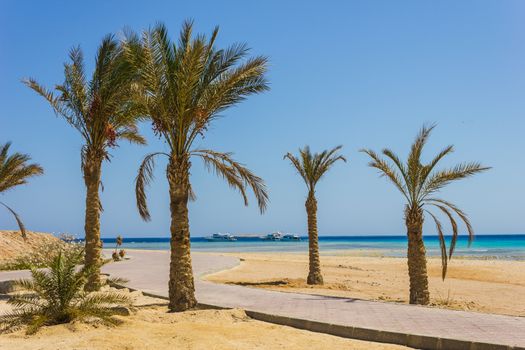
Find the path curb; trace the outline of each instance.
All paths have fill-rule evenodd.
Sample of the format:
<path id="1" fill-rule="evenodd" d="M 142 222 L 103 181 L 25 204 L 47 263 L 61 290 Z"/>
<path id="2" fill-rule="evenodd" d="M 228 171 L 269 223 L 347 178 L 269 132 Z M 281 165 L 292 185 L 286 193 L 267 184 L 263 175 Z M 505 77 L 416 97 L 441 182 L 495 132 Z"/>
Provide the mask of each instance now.
<path id="1" fill-rule="evenodd" d="M 395 344 L 421 349 L 436 350 L 525 350 L 525 348 L 503 345 L 468 341 L 402 333 L 385 331 L 356 327 L 339 325 L 320 322 L 283 316 L 267 314 L 248 310 L 245 310 L 246 314 L 253 319 L 315 332 L 333 335 L 341 337 L 361 340 Z"/>

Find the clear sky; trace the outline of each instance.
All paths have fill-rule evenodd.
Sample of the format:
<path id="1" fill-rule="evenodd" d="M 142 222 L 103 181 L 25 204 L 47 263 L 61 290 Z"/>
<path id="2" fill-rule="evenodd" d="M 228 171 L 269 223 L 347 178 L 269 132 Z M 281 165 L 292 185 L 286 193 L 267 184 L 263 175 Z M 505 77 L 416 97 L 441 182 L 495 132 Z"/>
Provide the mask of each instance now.
<path id="1" fill-rule="evenodd" d="M 198 200 L 190 205 L 191 234 L 199 236 L 215 232 L 258 233 L 276 230 L 301 233 L 306 232 L 305 186 L 282 155 L 308 143 L 314 151 L 342 144 L 349 163 L 336 165 L 318 186 L 320 234 L 403 234 L 403 197 L 371 168 L 358 149 L 390 147 L 405 157 L 417 131 L 424 122 L 438 123 L 426 153 L 427 158 L 451 142 L 457 150 L 443 165 L 450 165 L 460 161 L 478 160 L 494 168 L 489 172 L 448 187 L 442 194 L 469 213 L 477 233 L 524 233 L 525 177 L 525 2 L 521 1 L 275 1 L 250 2 L 246 1 L 4 1 L 0 2 L 0 142 L 13 141 L 12 150 L 28 153 L 45 168 L 45 175 L 4 195 L 1 199 L 20 212 L 30 230 L 83 233 L 84 189 L 80 169 L 81 140 L 77 132 L 56 116 L 45 101 L 19 82 L 30 75 L 49 87 L 63 81 L 62 65 L 71 46 L 82 45 L 90 71 L 97 46 L 105 33 L 118 33 L 124 26 L 139 31 L 161 20 L 175 38 L 184 19 L 194 18 L 197 31 L 209 33 L 216 24 L 221 28 L 218 43 L 221 47 L 241 40 L 253 47 L 253 54 L 269 55 L 271 90 L 225 112 L 198 144 L 221 151 L 233 151 L 237 158 L 266 180 L 272 198 L 268 211 L 262 217 L 254 203 L 245 208 L 239 195 L 213 174 L 208 174 L 198 160 L 193 161 L 192 180 Z M 135 207 L 134 180 L 141 158 L 148 152 L 167 149 L 144 124 L 141 128 L 150 141 L 147 147 L 123 145 L 112 152 L 112 161 L 103 165 L 102 236 L 169 236 L 169 208 L 164 162 L 158 162 L 155 183 L 149 192 L 152 222 L 142 223 Z M 15 223 L 6 211 L 0 211 L 0 229 L 15 229 Z M 428 223 L 426 233 L 436 233 Z"/>

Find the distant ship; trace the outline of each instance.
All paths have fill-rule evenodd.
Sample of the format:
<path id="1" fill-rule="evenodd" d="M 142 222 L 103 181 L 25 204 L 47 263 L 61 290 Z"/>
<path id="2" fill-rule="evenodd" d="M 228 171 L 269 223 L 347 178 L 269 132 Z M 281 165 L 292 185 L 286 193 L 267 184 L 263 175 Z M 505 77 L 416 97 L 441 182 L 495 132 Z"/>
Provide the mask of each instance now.
<path id="1" fill-rule="evenodd" d="M 234 236 L 228 233 L 222 234 L 220 233 L 216 233 L 211 236 L 206 237 L 204 238 L 208 241 L 237 241 L 237 238 Z"/>
<path id="2" fill-rule="evenodd" d="M 267 234 L 266 236 L 261 237 L 261 239 L 265 240 L 278 241 L 282 239 L 283 237 L 282 233 L 278 232 L 274 232 L 274 233 Z"/>
<path id="3" fill-rule="evenodd" d="M 295 241 L 300 241 L 301 239 L 299 235 L 295 234 L 285 234 L 282 238 L 282 240 Z"/>

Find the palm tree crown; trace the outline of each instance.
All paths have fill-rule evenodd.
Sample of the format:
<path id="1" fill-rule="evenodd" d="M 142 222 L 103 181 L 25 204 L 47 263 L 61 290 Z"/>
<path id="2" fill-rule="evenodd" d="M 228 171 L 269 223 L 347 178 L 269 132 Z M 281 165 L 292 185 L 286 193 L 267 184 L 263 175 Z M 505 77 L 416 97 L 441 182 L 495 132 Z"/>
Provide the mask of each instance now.
<path id="1" fill-rule="evenodd" d="M 0 194 L 1 194 L 17 186 L 26 184 L 29 178 L 43 174 L 43 168 L 37 164 L 27 164 L 31 159 L 28 155 L 24 154 L 16 153 L 9 155 L 8 154 L 11 143 L 9 142 L 0 147 Z M 15 211 L 2 202 L 0 203 L 4 206 L 13 214 L 23 235 L 25 236 L 25 228 L 20 218 Z"/>
<path id="2" fill-rule="evenodd" d="M 96 67 L 89 83 L 85 76 L 83 53 L 79 47 L 73 48 L 69 55 L 71 62 L 64 64 L 64 73 L 65 79 L 63 84 L 55 86 L 56 95 L 39 84 L 33 79 L 28 79 L 23 82 L 46 99 L 50 104 L 56 114 L 61 116 L 82 135 L 85 142 L 82 151 L 83 168 L 87 159 L 103 157 L 109 159 L 108 148 L 116 147 L 118 139 L 125 139 L 134 143 L 145 144 L 145 139 L 139 134 L 135 124 L 141 114 L 138 104 L 133 103 L 133 96 L 132 72 L 122 54 L 121 47 L 112 35 L 107 35 L 103 40 L 98 50 L 96 60 Z"/>
<path id="3" fill-rule="evenodd" d="M 152 121 L 155 133 L 165 140 L 169 148 L 169 154 L 161 152 L 147 155 L 140 168 L 136 183 L 137 203 L 140 215 L 147 221 L 150 217 L 146 203 L 145 187 L 151 182 L 155 155 L 165 155 L 174 161 L 188 163 L 191 156 L 200 157 L 208 168 L 226 179 L 230 186 L 239 190 L 247 205 L 246 187 L 251 187 L 254 193 L 261 211 L 264 211 L 268 197 L 263 181 L 242 165 L 231 158 L 232 153 L 222 153 L 206 149 L 194 149 L 193 144 L 197 136 L 203 136 L 212 122 L 219 117 L 219 113 L 243 100 L 249 95 L 259 93 L 268 89 L 267 81 L 264 75 L 266 71 L 267 59 L 261 56 L 245 59 L 250 49 L 244 44 L 237 44 L 225 49 L 216 49 L 214 45 L 218 32 L 216 27 L 209 39 L 202 35 L 192 37 L 192 21 L 186 21 L 183 26 L 178 43 L 171 42 L 165 26 L 161 24 L 142 34 L 142 40 L 135 35 L 129 35 L 125 44 L 129 60 L 139 74 L 142 90 L 142 103 Z"/>
<path id="4" fill-rule="evenodd" d="M 477 162 L 462 163 L 448 169 L 436 170 L 438 163 L 446 156 L 453 152 L 454 148 L 451 144 L 440 152 L 427 164 L 421 164 L 421 157 L 423 149 L 435 125 L 423 126 L 411 147 L 411 150 L 405 165 L 394 152 L 389 149 L 383 149 L 382 154 L 388 158 L 390 162 L 382 158 L 376 153 L 369 149 L 360 150 L 372 158 L 369 166 L 378 169 L 382 175 L 391 181 L 407 200 L 407 212 L 423 210 L 431 216 L 435 223 L 440 242 L 442 261 L 442 278 L 445 279 L 447 268 L 447 261 L 451 258 L 455 248 L 458 234 L 458 227 L 454 213 L 465 223 L 469 236 L 469 245 L 473 238 L 474 232 L 471 224 L 466 214 L 454 204 L 443 199 L 435 197 L 436 193 L 451 182 L 466 178 L 483 171 L 490 169 Z M 452 236 L 448 256 L 441 222 L 435 214 L 423 207 L 430 207 L 438 208 L 450 221 L 452 229 Z"/>
<path id="5" fill-rule="evenodd" d="M 284 157 L 289 159 L 304 181 L 310 193 L 315 192 L 315 187 L 320 180 L 324 175 L 333 165 L 333 164 L 339 160 L 346 162 L 346 158 L 343 156 L 337 153 L 343 146 L 338 146 L 330 150 L 326 150 L 320 153 L 312 154 L 308 145 L 299 150 L 299 158 L 288 152 Z"/>

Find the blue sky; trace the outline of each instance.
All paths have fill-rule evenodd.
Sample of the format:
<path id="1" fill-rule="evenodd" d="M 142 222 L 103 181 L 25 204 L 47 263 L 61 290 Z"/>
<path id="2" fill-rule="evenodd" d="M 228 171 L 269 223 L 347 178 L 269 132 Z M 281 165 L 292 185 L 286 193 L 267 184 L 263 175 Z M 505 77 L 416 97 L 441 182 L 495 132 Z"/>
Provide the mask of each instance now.
<path id="1" fill-rule="evenodd" d="M 193 161 L 192 180 L 198 199 L 190 205 L 191 234 L 198 236 L 220 231 L 258 233 L 277 230 L 302 233 L 306 232 L 305 187 L 295 172 L 282 156 L 308 143 L 314 151 L 342 144 L 349 163 L 337 165 L 318 186 L 320 234 L 403 234 L 403 197 L 372 169 L 367 167 L 367 157 L 357 151 L 364 146 L 378 150 L 387 145 L 404 156 L 418 129 L 425 121 L 438 123 L 426 153 L 427 158 L 451 142 L 457 150 L 443 165 L 469 160 L 478 160 L 494 169 L 475 178 L 452 185 L 441 193 L 469 213 L 477 233 L 523 233 L 525 151 L 525 1 L 342 1 L 336 2 L 266 1 L 251 5 L 245 1 L 82 1 L 0 1 L 0 142 L 13 141 L 12 150 L 28 153 L 45 168 L 45 175 L 2 196 L 1 200 L 16 208 L 31 230 L 83 233 L 84 189 L 80 171 L 80 138 L 76 131 L 54 115 L 44 100 L 19 82 L 30 75 L 49 87 L 62 81 L 62 65 L 71 46 L 81 45 L 90 70 L 98 44 L 105 33 L 118 33 L 124 26 L 139 31 L 161 20 L 175 38 L 184 19 L 194 18 L 197 31 L 209 33 L 215 25 L 220 25 L 219 47 L 242 41 L 248 43 L 254 54 L 269 55 L 271 90 L 225 112 L 198 144 L 221 151 L 234 151 L 235 157 L 265 179 L 272 197 L 268 211 L 261 217 L 254 202 L 245 208 L 240 197 L 221 180 L 206 172 L 198 160 Z M 142 128 L 150 143 L 146 148 L 124 144 L 113 152 L 112 162 L 104 164 L 102 236 L 169 236 L 169 206 L 163 162 L 158 162 L 156 181 L 149 192 L 152 222 L 141 222 L 134 204 L 134 180 L 139 163 L 147 152 L 167 149 L 144 124 Z M 14 221 L 5 211 L 0 212 L 0 228 L 15 229 Z M 436 233 L 428 223 L 426 233 Z"/>

